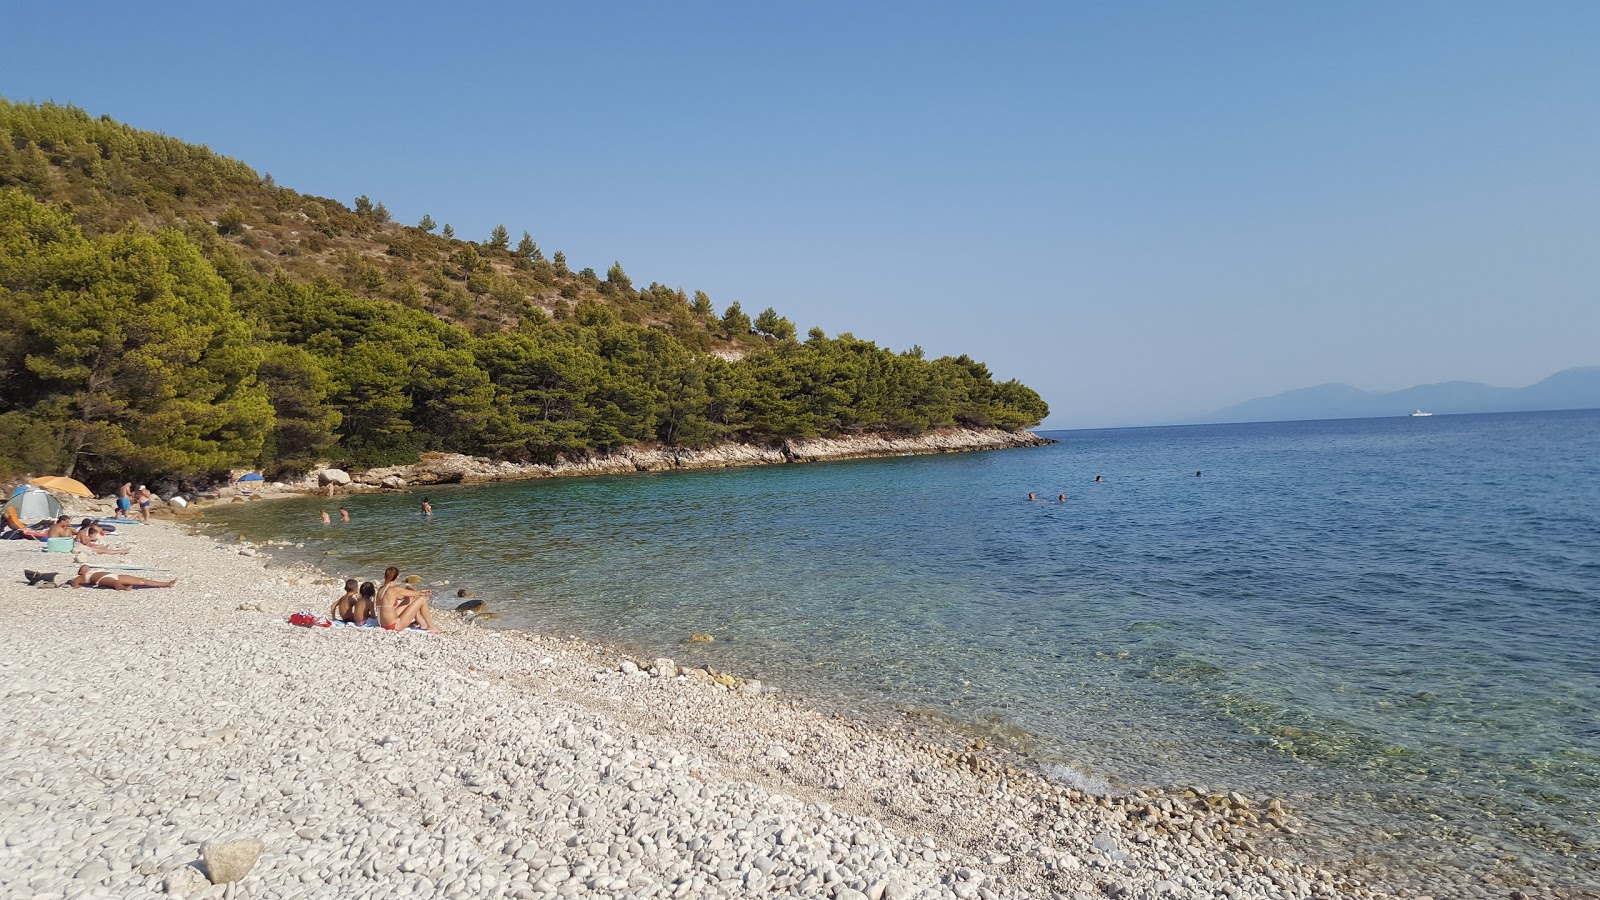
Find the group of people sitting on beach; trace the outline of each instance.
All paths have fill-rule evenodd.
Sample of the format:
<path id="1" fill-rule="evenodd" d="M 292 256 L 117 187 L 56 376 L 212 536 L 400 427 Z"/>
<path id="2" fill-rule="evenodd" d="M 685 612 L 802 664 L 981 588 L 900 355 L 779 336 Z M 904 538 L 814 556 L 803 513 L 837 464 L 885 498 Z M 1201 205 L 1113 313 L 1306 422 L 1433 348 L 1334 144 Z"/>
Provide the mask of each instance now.
<path id="1" fill-rule="evenodd" d="M 360 625 L 375 624 L 383 629 L 397 631 L 416 626 L 437 634 L 439 630 L 432 621 L 430 605 L 431 591 L 418 589 L 399 581 L 400 569 L 391 565 L 385 570 L 383 583 L 377 586 L 371 580 L 359 584 L 355 578 L 345 582 L 345 593 L 334 602 L 328 616 L 335 621 Z"/>
<path id="2" fill-rule="evenodd" d="M 73 538 L 75 546 L 96 554 L 125 555 L 130 551 L 124 548 L 113 548 L 102 542 L 106 533 L 96 519 L 84 519 L 77 528 L 71 524 L 69 516 L 64 514 L 58 517 L 47 533 L 47 538 Z"/>

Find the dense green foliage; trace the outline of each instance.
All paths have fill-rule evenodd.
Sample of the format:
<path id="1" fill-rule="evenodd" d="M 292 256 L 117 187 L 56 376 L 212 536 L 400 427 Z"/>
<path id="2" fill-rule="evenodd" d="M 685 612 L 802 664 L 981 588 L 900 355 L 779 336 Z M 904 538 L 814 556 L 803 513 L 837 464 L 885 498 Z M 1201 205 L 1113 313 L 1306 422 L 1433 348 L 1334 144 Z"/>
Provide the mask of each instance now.
<path id="1" fill-rule="evenodd" d="M 898 354 L 845 334 L 831 339 L 816 328 L 802 344 L 793 323 L 767 308 L 753 323 L 736 302 L 717 318 L 709 297 L 655 284 L 636 289 L 619 262 L 602 279 L 591 270 L 573 273 L 559 250 L 548 261 L 527 232 L 514 248 L 503 224 L 481 245 L 432 234 L 431 216 L 414 228 L 393 224 L 382 204 L 359 196 L 355 208 L 296 194 L 209 150 L 60 107 L 0 102 L 0 431 L 0 471 L 69 471 L 91 480 L 259 466 L 272 473 L 302 471 L 320 458 L 361 466 L 414 460 L 421 451 L 449 450 L 532 462 L 650 442 L 696 448 L 724 440 L 757 441 L 867 431 L 917 432 L 953 424 L 1031 427 L 1048 412 L 1037 394 L 1017 382 L 995 383 L 984 366 L 965 357 L 925 360 L 920 349 Z"/>

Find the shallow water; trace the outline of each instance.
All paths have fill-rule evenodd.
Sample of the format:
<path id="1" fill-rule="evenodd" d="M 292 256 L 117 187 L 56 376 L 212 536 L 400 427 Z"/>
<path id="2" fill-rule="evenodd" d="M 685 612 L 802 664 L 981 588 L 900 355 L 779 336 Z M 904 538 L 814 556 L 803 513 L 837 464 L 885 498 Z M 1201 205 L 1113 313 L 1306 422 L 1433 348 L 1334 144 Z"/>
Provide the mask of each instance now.
<path id="1" fill-rule="evenodd" d="M 349 497 L 350 525 L 319 526 L 315 499 L 217 509 L 207 517 L 253 539 L 295 539 L 331 574 L 372 577 L 389 561 L 488 597 L 501 626 L 573 633 L 724 668 L 852 707 L 920 710 L 1007 738 L 1073 778 L 1120 788 L 1197 783 L 1286 798 L 1343 864 L 1417 872 L 1423 883 L 1553 884 L 1578 893 L 1600 888 L 1600 411 L 1059 432 L 1060 444 L 1042 449 L 694 473 L 554 480 L 429 490 L 436 516 L 418 517 L 419 495 Z M 686 644 L 694 631 L 713 632 L 715 644 Z"/>

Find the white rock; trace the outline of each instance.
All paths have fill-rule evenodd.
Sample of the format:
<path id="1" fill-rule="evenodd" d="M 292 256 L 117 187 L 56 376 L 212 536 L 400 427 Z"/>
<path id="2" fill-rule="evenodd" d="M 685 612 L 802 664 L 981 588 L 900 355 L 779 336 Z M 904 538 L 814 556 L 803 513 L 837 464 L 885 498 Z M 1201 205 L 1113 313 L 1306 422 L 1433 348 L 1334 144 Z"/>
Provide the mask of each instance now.
<path id="1" fill-rule="evenodd" d="M 163 888 L 165 892 L 176 897 L 184 897 L 200 893 L 210 887 L 210 882 L 194 863 L 181 866 L 167 873 L 163 881 Z"/>
<path id="2" fill-rule="evenodd" d="M 344 486 L 351 484 L 351 477 L 346 471 L 334 468 L 328 468 L 318 472 L 317 476 L 319 485 L 325 486 L 330 484 Z"/>
<path id="3" fill-rule="evenodd" d="M 240 881 L 247 875 L 258 859 L 263 849 L 262 841 L 250 837 L 206 841 L 201 847 L 201 858 L 205 865 L 207 876 L 213 884 Z"/>

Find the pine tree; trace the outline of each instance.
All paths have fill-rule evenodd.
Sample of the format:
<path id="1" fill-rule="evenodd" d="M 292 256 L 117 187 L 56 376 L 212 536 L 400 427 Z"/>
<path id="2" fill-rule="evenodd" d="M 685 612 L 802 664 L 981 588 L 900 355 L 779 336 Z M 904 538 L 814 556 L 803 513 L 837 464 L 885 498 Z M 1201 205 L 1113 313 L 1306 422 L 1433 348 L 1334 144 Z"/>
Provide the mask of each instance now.
<path id="1" fill-rule="evenodd" d="M 450 224 L 446 223 L 443 227 L 441 234 L 446 238 L 455 238 L 455 232 L 453 228 Z"/>
<path id="2" fill-rule="evenodd" d="M 424 231 L 431 233 L 437 225 L 429 214 L 425 214 L 419 223 L 418 227 Z"/>
<path id="3" fill-rule="evenodd" d="M 521 239 L 516 249 L 516 254 L 532 261 L 542 261 L 543 257 L 542 253 L 535 242 L 533 241 L 529 232 L 524 231 Z"/>
<path id="4" fill-rule="evenodd" d="M 373 211 L 373 215 L 379 222 L 386 223 L 390 220 L 390 213 L 382 202 L 378 202 Z"/>
<path id="5" fill-rule="evenodd" d="M 614 263 L 608 270 L 607 275 L 607 283 L 628 291 L 632 290 L 631 279 L 626 275 L 619 261 Z"/>
<path id="6" fill-rule="evenodd" d="M 753 327 L 759 333 L 781 340 L 789 340 L 794 338 L 796 331 L 794 324 L 789 320 L 778 315 L 773 307 L 768 307 L 755 319 Z"/>
<path id="7" fill-rule="evenodd" d="M 355 203 L 355 212 L 360 215 L 366 216 L 372 214 L 373 210 L 372 200 L 366 195 L 361 195 L 356 198 Z"/>
<path id="8" fill-rule="evenodd" d="M 510 237 L 509 232 L 504 224 L 498 224 L 493 230 L 487 244 L 491 249 L 500 250 L 507 250 L 510 245 Z"/>
<path id="9" fill-rule="evenodd" d="M 749 316 L 743 312 L 740 304 L 736 301 L 727 308 L 722 316 L 721 323 L 725 334 L 729 337 L 735 337 L 751 333 L 752 324 Z"/>
<path id="10" fill-rule="evenodd" d="M 552 261 L 558 273 L 565 275 L 570 273 L 566 257 L 563 251 L 558 250 L 554 254 Z"/>
<path id="11" fill-rule="evenodd" d="M 706 292 L 698 290 L 694 293 L 691 308 L 697 315 L 704 317 L 710 317 L 714 315 L 714 308 L 711 300 Z"/>

